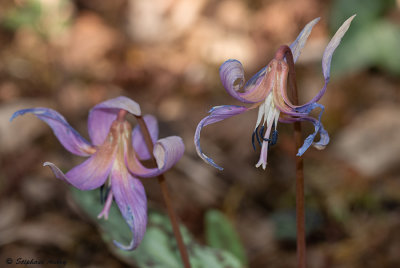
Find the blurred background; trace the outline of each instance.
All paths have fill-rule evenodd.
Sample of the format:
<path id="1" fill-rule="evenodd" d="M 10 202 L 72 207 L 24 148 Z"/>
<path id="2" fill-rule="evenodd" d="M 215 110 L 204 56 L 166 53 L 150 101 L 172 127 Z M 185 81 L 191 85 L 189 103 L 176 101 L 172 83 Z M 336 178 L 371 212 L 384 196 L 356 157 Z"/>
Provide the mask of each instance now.
<path id="1" fill-rule="evenodd" d="M 324 48 L 340 25 L 353 14 L 357 16 L 333 57 L 331 81 L 321 102 L 326 109 L 321 120 L 331 136 L 331 142 L 324 151 L 309 149 L 304 156 L 306 187 L 308 267 L 372 267 L 400 267 L 400 1 L 388 0 L 273 0 L 269 1 L 253 0 L 119 0 L 111 1 L 89 0 L 12 0 L 0 1 L 0 267 L 4 265 L 7 258 L 57 258 L 67 261 L 66 267 L 125 267 L 133 265 L 112 252 L 96 227 L 96 221 L 81 212 L 72 199 L 67 185 L 55 178 L 49 169 L 41 167 L 43 162 L 52 161 L 66 171 L 83 160 L 72 155 L 61 146 L 47 125 L 30 115 L 18 118 L 9 124 L 9 117 L 18 109 L 42 106 L 56 109 L 85 137 L 88 110 L 99 102 L 122 94 L 140 103 L 143 112 L 155 115 L 159 118 L 160 136 L 179 135 L 185 141 L 186 151 L 179 164 L 166 174 L 176 209 L 181 221 L 200 244 L 207 243 L 205 216 L 210 209 L 220 210 L 237 230 L 245 254 L 247 267 L 295 267 L 296 259 L 295 242 L 294 148 L 291 125 L 279 124 L 279 141 L 269 152 L 267 170 L 255 169 L 259 153 L 252 150 L 251 137 L 258 111 L 253 111 L 210 126 L 203 130 L 201 142 L 204 152 L 226 169 L 221 172 L 204 163 L 196 154 L 193 142 L 195 128 L 211 107 L 224 104 L 240 104 L 225 92 L 219 79 L 218 67 L 227 59 L 233 58 L 242 61 L 248 79 L 268 63 L 281 44 L 290 44 L 305 25 L 314 18 L 321 17 L 321 21 L 315 27 L 297 64 L 298 87 L 301 102 L 309 101 L 323 85 L 321 60 Z M 146 189 L 150 207 L 163 212 L 164 206 L 156 179 L 142 180 Z M 303 137 L 314 131 L 312 126 L 303 124 Z"/>

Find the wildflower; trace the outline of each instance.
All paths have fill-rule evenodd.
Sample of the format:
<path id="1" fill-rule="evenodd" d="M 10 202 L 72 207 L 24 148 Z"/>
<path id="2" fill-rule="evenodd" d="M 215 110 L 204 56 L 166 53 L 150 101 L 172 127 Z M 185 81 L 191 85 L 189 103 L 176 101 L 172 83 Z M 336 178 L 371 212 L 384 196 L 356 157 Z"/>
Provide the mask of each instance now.
<path id="1" fill-rule="evenodd" d="M 156 118 L 146 114 L 143 118 L 150 132 L 154 145 L 153 153 L 158 167 L 154 168 L 147 168 L 139 161 L 151 158 L 139 127 L 137 126 L 132 130 L 131 125 L 125 118 L 128 113 L 141 117 L 140 105 L 126 97 L 121 96 L 103 102 L 97 105 L 90 111 L 88 121 L 88 131 L 92 143 L 87 142 L 77 131 L 70 126 L 63 116 L 54 110 L 46 108 L 37 108 L 20 110 L 14 113 L 10 121 L 16 117 L 28 113 L 33 114 L 49 125 L 60 142 L 71 153 L 89 158 L 81 164 L 73 168 L 65 174 L 53 163 L 45 162 L 43 166 L 49 166 L 56 177 L 69 183 L 80 190 L 91 190 L 105 186 L 107 190 L 105 205 L 98 217 L 107 219 L 110 207 L 114 198 L 132 233 L 132 241 L 127 247 L 116 241 L 113 242 L 120 248 L 126 250 L 133 250 L 139 245 L 145 233 L 147 221 L 147 200 L 143 185 L 137 177 L 147 178 L 157 176 L 172 167 L 181 157 L 184 150 L 184 146 L 180 137 L 172 136 L 158 140 L 158 128 Z"/>
<path id="2" fill-rule="evenodd" d="M 212 124 L 253 109 L 258 108 L 258 115 L 252 139 L 254 149 L 255 136 L 258 143 L 262 146 L 259 160 L 255 167 L 262 166 L 265 170 L 267 163 L 267 157 L 268 147 L 275 144 L 278 136 L 277 127 L 278 122 L 291 123 L 298 121 L 309 121 L 314 125 L 315 131 L 305 139 L 304 143 L 296 155 L 300 156 L 312 145 L 318 149 L 323 149 L 329 142 L 329 136 L 321 123 L 321 115 L 325 107 L 317 102 L 325 93 L 330 76 L 330 68 L 332 55 L 349 27 L 355 15 L 345 21 L 333 37 L 325 49 L 322 60 L 322 69 L 325 80 L 324 86 L 315 97 L 304 105 L 298 106 L 292 104 L 287 95 L 287 81 L 289 69 L 284 55 L 278 51 L 274 59 L 266 66 L 257 73 L 245 84 L 244 71 L 241 63 L 236 60 L 228 60 L 222 64 L 219 70 L 222 83 L 226 90 L 231 96 L 244 103 L 252 105 L 250 107 L 231 105 L 225 105 L 213 107 L 210 111 L 208 116 L 201 120 L 197 127 L 194 139 L 195 144 L 198 155 L 204 160 L 221 171 L 223 168 L 219 166 L 209 157 L 202 152 L 200 145 L 200 133 L 203 127 Z M 319 17 L 306 25 L 297 38 L 290 46 L 293 57 L 293 61 L 296 62 L 304 46 L 313 27 L 319 21 Z M 317 119 L 308 115 L 316 108 L 322 109 Z M 319 133 L 321 138 L 318 142 L 314 142 L 315 136 Z"/>

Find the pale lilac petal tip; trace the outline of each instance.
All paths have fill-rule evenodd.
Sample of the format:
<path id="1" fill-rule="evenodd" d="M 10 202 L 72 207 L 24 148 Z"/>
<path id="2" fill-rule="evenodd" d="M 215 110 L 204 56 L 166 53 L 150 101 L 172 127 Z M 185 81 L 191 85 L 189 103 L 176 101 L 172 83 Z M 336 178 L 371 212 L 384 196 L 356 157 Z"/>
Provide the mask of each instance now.
<path id="1" fill-rule="evenodd" d="M 151 158 L 151 156 L 148 150 L 144 139 L 140 129 L 140 125 L 136 126 L 132 132 L 132 144 L 135 151 L 141 160 L 146 160 Z M 157 120 L 154 116 L 150 115 L 144 115 L 143 118 L 145 122 L 153 142 L 153 144 L 157 141 L 159 132 Z"/>
<path id="2" fill-rule="evenodd" d="M 26 109 L 20 110 L 15 112 L 10 119 L 11 121 L 18 116 L 23 115 L 27 113 L 32 113 L 40 119 L 49 125 L 60 142 L 68 151 L 74 154 L 82 156 L 88 156 L 96 151 L 75 129 L 70 126 L 63 116 L 56 111 L 48 108 L 33 108 L 31 109 Z"/>
<path id="3" fill-rule="evenodd" d="M 303 109 L 307 109 L 315 103 L 321 99 L 325 92 L 330 79 L 330 70 L 332 57 L 335 50 L 339 45 L 342 38 L 349 28 L 352 21 L 356 15 L 353 16 L 346 20 L 338 30 L 333 37 L 327 46 L 324 52 L 322 60 L 322 67 L 323 73 L 325 80 L 324 85 L 317 95 L 312 98 L 309 102 L 296 108 L 298 110 Z"/>
<path id="4" fill-rule="evenodd" d="M 301 53 L 301 51 L 303 48 L 311 32 L 313 27 L 317 24 L 320 19 L 321 18 L 316 18 L 307 24 L 300 33 L 296 39 L 290 46 L 291 51 L 292 51 L 294 62 L 296 62 Z"/>
<path id="5" fill-rule="evenodd" d="M 184 144 L 181 138 L 177 136 L 172 136 L 158 140 L 154 147 L 153 153 L 157 163 L 158 168 L 160 171 L 162 173 L 169 169 L 178 162 L 183 155 L 185 148 Z"/>
<path id="6" fill-rule="evenodd" d="M 101 145 L 104 141 L 109 131 L 112 122 L 116 119 L 117 115 L 120 110 L 125 110 L 133 115 L 140 116 L 141 112 L 139 104 L 132 100 L 123 96 L 121 96 L 116 98 L 105 101 L 99 104 L 92 108 L 89 114 L 88 123 L 88 129 L 89 135 L 94 145 Z"/>
<path id="7" fill-rule="evenodd" d="M 342 38 L 349 28 L 352 21 L 356 15 L 353 15 L 345 21 L 335 34 L 327 46 L 324 52 L 322 60 L 322 68 L 325 79 L 329 79 L 331 62 L 332 56 L 334 52 L 340 43 Z"/>
<path id="8" fill-rule="evenodd" d="M 147 200 L 144 188 L 142 184 L 138 179 L 131 176 L 125 167 L 118 166 L 120 167 L 113 168 L 111 175 L 111 184 L 113 195 L 122 215 L 130 228 L 132 232 L 132 239 L 129 245 L 124 245 L 114 240 L 114 244 L 121 249 L 126 250 L 134 250 L 139 245 L 143 238 L 146 230 L 147 220 Z"/>
<path id="9" fill-rule="evenodd" d="M 207 163 L 211 165 L 220 170 L 224 169 L 218 165 L 209 157 L 202 152 L 200 144 L 200 136 L 202 128 L 206 126 L 223 120 L 236 115 L 246 112 L 248 108 L 242 106 L 228 105 L 224 105 L 222 106 L 218 106 L 214 107 L 209 111 L 210 115 L 201 120 L 196 129 L 194 140 L 196 150 L 200 158 L 201 158 Z"/>
<path id="10" fill-rule="evenodd" d="M 158 166 L 157 168 L 147 168 L 141 164 L 139 160 L 133 155 L 128 153 L 125 157 L 128 168 L 131 173 L 136 176 L 145 178 L 157 176 L 169 170 L 172 166 L 176 164 L 183 155 L 185 147 L 181 138 L 177 136 L 172 136 L 158 140 L 154 147 L 153 154 Z"/>

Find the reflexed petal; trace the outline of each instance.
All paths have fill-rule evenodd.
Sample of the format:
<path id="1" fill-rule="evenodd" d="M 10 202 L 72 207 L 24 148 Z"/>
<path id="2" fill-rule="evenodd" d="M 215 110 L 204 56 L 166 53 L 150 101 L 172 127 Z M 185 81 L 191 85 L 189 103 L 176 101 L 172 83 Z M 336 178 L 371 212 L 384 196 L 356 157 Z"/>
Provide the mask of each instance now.
<path id="1" fill-rule="evenodd" d="M 135 151 L 141 160 L 146 160 L 151 158 L 151 156 L 148 150 L 144 139 L 140 130 L 140 126 L 139 125 L 134 128 L 134 129 L 132 133 L 132 144 Z M 159 132 L 157 120 L 154 116 L 150 115 L 144 115 L 143 118 L 145 122 L 150 134 L 152 138 L 153 144 L 157 141 Z"/>
<path id="2" fill-rule="evenodd" d="M 228 105 L 224 105 L 222 106 L 218 106 L 214 107 L 209 111 L 210 115 L 201 120 L 197 127 L 196 132 L 194 137 L 194 141 L 198 155 L 205 161 L 219 170 L 223 170 L 223 168 L 219 166 L 210 158 L 202 152 L 200 145 L 200 135 L 202 128 L 206 126 L 223 120 L 228 118 L 245 112 L 251 109 L 242 106 Z"/>
<path id="3" fill-rule="evenodd" d="M 334 52 L 340 43 L 342 38 L 349 28 L 352 21 L 356 15 L 353 15 L 342 24 L 342 25 L 335 34 L 327 46 L 324 52 L 322 60 L 322 69 L 325 80 L 324 86 L 323 87 L 314 98 L 305 104 L 297 107 L 302 108 L 304 108 L 309 105 L 313 105 L 311 104 L 318 101 L 321 99 L 325 92 L 330 78 L 330 74 L 331 60 Z"/>
<path id="4" fill-rule="evenodd" d="M 303 48 L 312 30 L 312 29 L 320 19 L 321 18 L 316 18 L 307 24 L 300 33 L 296 39 L 290 46 L 290 48 L 292 51 L 294 62 L 296 62 L 301 53 L 301 51 Z"/>
<path id="5" fill-rule="evenodd" d="M 137 116 L 141 115 L 140 106 L 135 101 L 123 96 L 121 96 L 116 98 L 105 101 L 97 105 L 90 111 L 88 121 L 88 129 L 89 135 L 94 145 L 101 145 L 104 141 L 109 131 L 110 127 L 112 123 L 117 117 L 118 112 L 122 109 L 132 114 Z"/>
<path id="6" fill-rule="evenodd" d="M 106 141 L 103 145 L 99 147 L 95 154 L 81 164 L 75 167 L 65 174 L 56 166 L 49 162 L 45 162 L 43 166 L 49 166 L 52 170 L 56 177 L 62 180 L 66 181 L 71 184 L 75 187 L 81 190 L 91 190 L 99 187 L 104 184 L 110 172 L 111 168 L 116 156 L 116 152 L 117 146 L 116 147 L 117 138 L 110 134 Z"/>
<path id="7" fill-rule="evenodd" d="M 54 133 L 62 145 L 70 152 L 77 155 L 84 156 L 88 156 L 95 152 L 95 148 L 88 143 L 77 131 L 70 126 L 63 116 L 56 111 L 48 108 L 34 108 L 30 109 L 26 109 L 20 110 L 14 113 L 10 119 L 11 122 L 15 117 L 22 115 L 26 113 L 31 113 L 37 116 L 41 120 L 48 124 L 52 129 Z"/>
<path id="8" fill-rule="evenodd" d="M 147 220 L 147 201 L 144 188 L 140 180 L 130 175 L 123 162 L 116 161 L 111 172 L 111 185 L 113 194 L 116 202 L 124 218 L 132 232 L 132 239 L 130 244 L 126 246 L 116 241 L 113 242 L 116 246 L 124 250 L 133 250 L 139 245 L 142 240 L 146 230 Z"/>
<path id="9" fill-rule="evenodd" d="M 332 56 L 334 52 L 340 43 L 342 38 L 349 28 L 352 21 L 356 15 L 354 15 L 345 21 L 332 38 L 328 45 L 327 46 L 324 52 L 322 60 L 322 68 L 325 79 L 329 79 L 330 73 L 330 69 Z"/>
<path id="10" fill-rule="evenodd" d="M 176 164 L 182 156 L 185 148 L 183 142 L 181 138 L 177 136 L 172 136 L 158 140 L 154 146 L 153 154 L 156 160 L 158 168 L 148 168 L 142 165 L 138 159 L 133 151 L 131 146 L 125 149 L 126 154 L 125 157 L 125 161 L 127 165 L 130 172 L 135 176 L 141 177 L 145 178 L 158 176 L 166 171 Z"/>
<path id="11" fill-rule="evenodd" d="M 244 72 L 242 64 L 236 60 L 228 60 L 221 65 L 220 70 L 220 75 L 223 85 L 229 94 L 240 101 L 246 103 L 256 103 L 261 101 L 266 98 L 267 95 L 272 88 L 274 80 L 273 79 L 273 75 L 268 75 L 271 71 L 275 72 L 275 68 L 271 67 L 272 61 L 269 66 L 265 67 L 261 70 L 248 81 L 244 87 L 244 92 L 239 92 L 242 88 L 244 84 Z"/>

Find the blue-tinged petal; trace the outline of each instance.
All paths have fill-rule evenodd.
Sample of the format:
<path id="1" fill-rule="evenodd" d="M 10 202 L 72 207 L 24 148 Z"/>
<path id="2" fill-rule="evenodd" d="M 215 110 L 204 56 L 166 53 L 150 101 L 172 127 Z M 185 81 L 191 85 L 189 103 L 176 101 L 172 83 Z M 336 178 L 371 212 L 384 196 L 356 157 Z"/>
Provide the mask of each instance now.
<path id="1" fill-rule="evenodd" d="M 139 125 L 134 128 L 134 129 L 132 133 L 132 144 L 134 149 L 138 156 L 140 160 L 146 160 L 151 158 L 151 156 L 148 150 L 144 139 L 140 129 Z M 144 115 L 143 118 L 145 122 L 153 142 L 153 144 L 157 141 L 159 132 L 157 120 L 154 116 L 150 115 Z"/>
<path id="2" fill-rule="evenodd" d="M 264 100 L 271 89 L 274 81 L 273 79 L 274 75 L 269 75 L 272 69 L 275 73 L 275 68 L 273 68 L 266 66 L 250 79 L 243 89 L 244 81 L 244 72 L 242 64 L 236 60 L 228 60 L 222 64 L 219 70 L 220 72 L 220 77 L 224 87 L 231 96 L 237 99 L 242 102 L 247 103 L 256 103 Z M 242 88 L 245 92 L 239 92 Z"/>
<path id="3" fill-rule="evenodd" d="M 210 124 L 212 124 L 242 113 L 246 112 L 250 109 L 242 106 L 228 105 L 224 105 L 222 106 L 218 106 L 214 107 L 209 111 L 210 115 L 201 120 L 197 127 L 195 132 L 194 141 L 198 155 L 206 162 L 218 169 L 223 171 L 223 168 L 219 166 L 210 158 L 202 152 L 200 144 L 200 135 L 202 128 Z"/>
<path id="4" fill-rule="evenodd" d="M 118 112 L 121 110 L 125 110 L 133 115 L 140 116 L 141 112 L 139 104 L 132 100 L 123 96 L 121 96 L 116 98 L 105 101 L 93 107 L 89 114 L 88 123 L 88 129 L 89 135 L 94 145 L 101 145 L 104 141 L 109 131 L 110 127 L 112 123 L 117 117 Z"/>
<path id="5" fill-rule="evenodd" d="M 134 250 L 139 245 L 143 238 L 146 230 L 147 220 L 147 201 L 145 191 L 142 183 L 128 172 L 123 161 L 115 161 L 114 165 L 111 172 L 111 188 L 116 202 L 120 210 L 122 215 L 130 228 L 132 232 L 132 239 L 129 245 L 122 245 L 120 242 L 114 241 L 114 244 L 118 247 L 124 250 Z"/>
<path id="6" fill-rule="evenodd" d="M 104 184 L 109 174 L 114 161 L 115 161 L 117 148 L 118 137 L 116 131 L 112 131 L 109 135 L 103 145 L 98 147 L 98 151 L 81 164 L 75 167 L 65 174 L 56 166 L 52 163 L 46 161 L 43 166 L 49 166 L 57 178 L 66 181 L 75 187 L 81 190 L 91 190 L 99 187 Z"/>
<path id="7" fill-rule="evenodd" d="M 316 148 L 320 150 L 324 149 L 325 147 L 329 142 L 329 136 L 327 132 L 324 128 L 321 122 L 311 117 L 306 117 L 308 118 L 304 118 L 304 120 L 311 121 L 314 125 L 315 131 L 306 138 L 302 146 L 298 151 L 297 156 L 302 156 L 307 149 L 312 145 Z M 315 136 L 319 133 L 320 135 L 320 139 L 318 142 L 314 142 Z"/>
<path id="8" fill-rule="evenodd" d="M 279 121 L 285 123 L 291 123 L 301 121 L 309 121 L 314 124 L 315 131 L 306 138 L 302 146 L 298 151 L 297 156 L 302 156 L 307 149 L 312 145 L 316 148 L 320 150 L 324 149 L 325 147 L 329 142 L 329 136 L 327 132 L 320 121 L 320 115 L 318 120 L 312 117 L 308 116 L 303 116 L 305 117 L 293 118 L 279 118 Z M 315 137 L 319 133 L 320 135 L 320 139 L 318 142 L 314 142 Z"/>
<path id="9" fill-rule="evenodd" d="M 97 150 L 92 146 L 74 129 L 70 126 L 63 116 L 56 111 L 48 108 L 43 108 L 39 108 L 25 109 L 15 112 L 10 119 L 11 122 L 15 117 L 29 113 L 33 114 L 46 123 L 51 127 L 54 133 L 62 145 L 70 152 L 77 155 L 84 156 L 88 156 L 94 153 Z"/>
<path id="10" fill-rule="evenodd" d="M 130 172 L 135 176 L 146 178 L 149 177 L 154 177 L 159 175 L 163 173 L 169 169 L 179 161 L 183 154 L 185 149 L 183 142 L 181 138 L 177 136 L 172 136 L 158 140 L 154 146 L 153 154 L 156 160 L 157 164 L 157 168 L 148 168 L 142 165 L 138 159 L 133 151 L 131 146 L 125 149 L 125 161 L 127 165 Z"/>
<path id="11" fill-rule="evenodd" d="M 291 51 L 292 51 L 294 62 L 296 62 L 301 53 L 301 51 L 303 48 L 312 30 L 312 29 L 320 19 L 321 18 L 316 18 L 307 24 L 300 33 L 296 39 L 290 46 Z"/>

